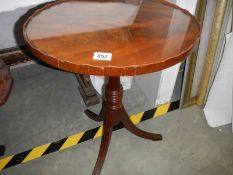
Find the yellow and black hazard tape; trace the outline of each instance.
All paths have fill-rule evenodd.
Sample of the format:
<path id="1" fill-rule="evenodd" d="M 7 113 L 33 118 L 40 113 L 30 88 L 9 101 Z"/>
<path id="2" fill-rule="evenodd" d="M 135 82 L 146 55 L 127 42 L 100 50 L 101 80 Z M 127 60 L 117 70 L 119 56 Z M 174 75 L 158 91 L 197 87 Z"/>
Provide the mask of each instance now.
<path id="1" fill-rule="evenodd" d="M 58 141 L 42 145 L 17 154 L 0 159 L 0 171 L 19 164 L 25 163 L 51 153 L 65 149 L 81 143 L 91 139 L 94 139 L 102 136 L 102 132 L 103 126 L 99 126 L 99 127 L 83 132 L 78 133 L 65 138 Z M 136 124 L 149 119 L 158 117 L 163 115 L 167 113 L 168 112 L 175 110 L 179 108 L 179 101 L 169 103 L 159 106 L 156 108 L 143 112 L 138 113 L 129 117 L 134 124 Z M 118 130 L 124 127 L 122 124 L 117 124 L 119 125 L 114 126 L 113 131 Z"/>

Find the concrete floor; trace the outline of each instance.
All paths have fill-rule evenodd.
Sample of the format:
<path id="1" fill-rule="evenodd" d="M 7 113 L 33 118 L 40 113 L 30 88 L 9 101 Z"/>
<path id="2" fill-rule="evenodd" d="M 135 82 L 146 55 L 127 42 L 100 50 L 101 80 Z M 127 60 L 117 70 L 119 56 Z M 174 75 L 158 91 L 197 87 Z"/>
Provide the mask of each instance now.
<path id="1" fill-rule="evenodd" d="M 179 110 L 169 113 L 165 116 L 160 118 L 148 120 L 137 125 L 147 131 L 163 133 L 164 141 L 156 142 L 141 139 L 131 134 L 124 129 L 114 132 L 112 138 L 108 154 L 101 175 L 139 175 L 143 174 L 150 175 L 233 175 L 233 136 L 230 125 L 214 129 L 207 126 L 202 110 L 198 107 L 194 106 L 183 110 Z M 78 86 L 74 75 L 49 68 L 45 66 L 36 64 L 28 66 L 16 68 L 11 71 L 15 81 L 13 92 L 7 104 L 0 109 L 0 144 L 6 145 L 6 151 L 5 156 L 21 152 L 36 146 L 58 140 L 75 133 L 101 125 L 86 118 L 83 112 L 85 106 L 77 90 Z M 94 166 L 96 160 L 101 139 L 97 139 L 88 141 L 63 151 L 56 152 L 35 160 L 1 171 L 0 174 L 7 175 L 43 175 L 52 174 L 61 175 L 65 174 L 70 175 L 90 175 Z M 131 114 L 147 110 L 153 107 L 134 83 L 132 89 L 125 92 L 124 103 L 129 113 Z M 96 105 L 92 109 L 97 112 L 101 105 Z"/>

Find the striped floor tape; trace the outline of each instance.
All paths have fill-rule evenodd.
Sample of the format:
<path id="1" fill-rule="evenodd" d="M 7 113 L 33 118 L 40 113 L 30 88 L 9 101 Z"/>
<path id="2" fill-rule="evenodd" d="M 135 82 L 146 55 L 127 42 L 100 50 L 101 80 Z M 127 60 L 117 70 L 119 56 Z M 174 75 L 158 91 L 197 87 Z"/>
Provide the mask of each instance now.
<path id="1" fill-rule="evenodd" d="M 99 127 L 83 132 L 78 133 L 57 141 L 39 146 L 23 152 L 13 155 L 0 159 L 0 171 L 19 164 L 25 163 L 32 160 L 39 158 L 45 155 L 71 147 L 91 139 L 94 139 L 102 136 L 102 132 L 103 126 L 99 126 Z M 161 116 L 167 113 L 168 112 L 175 110 L 179 108 L 179 101 L 169 103 L 159 106 L 156 108 L 143 112 L 138 113 L 129 117 L 134 124 L 137 124 L 143 121 Z M 119 125 L 114 126 L 113 130 L 115 131 L 120 129 L 124 127 L 122 124 L 117 124 Z"/>

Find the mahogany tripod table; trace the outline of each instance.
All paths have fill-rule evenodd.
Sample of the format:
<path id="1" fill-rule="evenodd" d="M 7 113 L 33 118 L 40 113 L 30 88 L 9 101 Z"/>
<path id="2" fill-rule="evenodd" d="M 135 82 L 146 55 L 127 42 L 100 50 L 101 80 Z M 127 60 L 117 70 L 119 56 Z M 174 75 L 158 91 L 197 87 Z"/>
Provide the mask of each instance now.
<path id="1" fill-rule="evenodd" d="M 108 82 L 105 89 L 105 97 L 100 114 L 98 115 L 86 109 L 86 115 L 97 121 L 103 121 L 103 134 L 99 153 L 95 167 L 93 171 L 93 175 L 100 174 L 107 152 L 111 137 L 113 126 L 121 122 L 128 131 L 138 136 L 155 141 L 162 140 L 162 136 L 141 130 L 134 125 L 130 119 L 122 103 L 123 90 L 120 81 L 120 76 L 131 76 L 155 72 L 169 67 L 183 61 L 188 54 L 192 51 L 200 35 L 200 28 L 198 23 L 195 19 L 188 11 L 184 10 L 177 6 L 162 0 L 114 0 L 110 1 L 106 0 L 93 1 L 75 0 L 51 2 L 33 13 L 24 24 L 23 31 L 26 43 L 34 55 L 48 64 L 60 69 L 75 73 L 103 76 L 108 77 Z"/>

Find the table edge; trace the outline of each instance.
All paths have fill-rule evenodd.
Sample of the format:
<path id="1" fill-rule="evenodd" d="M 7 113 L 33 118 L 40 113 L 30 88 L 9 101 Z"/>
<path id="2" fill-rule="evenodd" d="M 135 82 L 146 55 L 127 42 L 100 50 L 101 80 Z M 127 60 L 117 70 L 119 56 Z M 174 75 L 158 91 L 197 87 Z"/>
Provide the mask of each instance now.
<path id="1" fill-rule="evenodd" d="M 133 65 L 122 68 L 123 67 L 109 66 L 103 67 L 86 64 L 80 65 L 73 64 L 69 62 L 63 62 L 59 61 L 55 58 L 37 49 L 29 40 L 26 32 L 26 28 L 29 23 L 32 19 L 32 18 L 36 16 L 46 9 L 47 9 L 53 6 L 65 2 L 77 1 L 75 0 L 59 0 L 46 3 L 44 6 L 34 11 L 27 19 L 23 24 L 23 36 L 27 46 L 34 55 L 44 62 L 56 68 L 64 70 L 70 72 L 74 73 L 94 75 L 101 76 L 130 76 L 146 74 L 155 72 L 160 71 L 163 69 L 168 68 L 186 59 L 186 58 L 192 51 L 200 38 L 201 28 L 195 16 L 191 14 L 188 10 L 184 9 L 177 5 L 163 0 L 156 0 L 161 3 L 172 7 L 180 10 L 187 15 L 189 15 L 192 19 L 197 25 L 200 32 L 199 32 L 195 42 L 191 44 L 189 48 L 185 50 L 178 55 L 168 58 L 163 62 L 147 64 L 138 66 Z M 105 0 L 100 0 L 100 2 L 105 2 Z"/>

